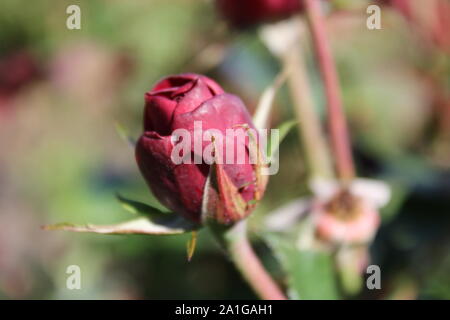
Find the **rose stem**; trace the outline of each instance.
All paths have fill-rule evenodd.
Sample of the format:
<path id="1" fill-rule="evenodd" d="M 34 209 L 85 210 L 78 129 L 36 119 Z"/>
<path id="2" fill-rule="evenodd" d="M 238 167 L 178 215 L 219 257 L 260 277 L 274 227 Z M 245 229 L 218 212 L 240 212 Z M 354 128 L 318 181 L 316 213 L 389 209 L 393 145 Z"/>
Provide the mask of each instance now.
<path id="1" fill-rule="evenodd" d="M 286 300 L 287 298 L 266 270 L 252 248 L 247 237 L 247 232 L 246 221 L 244 220 L 238 222 L 227 229 L 219 228 L 212 228 L 219 241 L 228 252 L 233 262 L 243 277 L 253 289 L 260 298 L 266 300 Z"/>
<path id="2" fill-rule="evenodd" d="M 315 50 L 324 84 L 324 88 L 327 101 L 328 119 L 328 125 L 332 148 L 336 159 L 336 169 L 338 178 L 343 182 L 347 182 L 353 179 L 355 175 L 355 171 L 352 156 L 347 126 L 343 111 L 338 78 L 336 69 L 330 48 L 326 33 L 325 21 L 321 11 L 319 0 L 304 0 L 311 33 Z"/>
<path id="3" fill-rule="evenodd" d="M 303 59 L 303 53 L 299 44 L 292 47 L 282 58 L 282 64 L 290 66 L 291 70 L 288 80 L 288 85 L 294 108 L 299 124 L 299 132 L 310 174 L 309 181 L 319 177 L 324 178 L 332 178 L 333 175 L 329 155 L 328 147 L 322 131 L 320 120 L 316 111 L 314 108 L 313 101 Z"/>

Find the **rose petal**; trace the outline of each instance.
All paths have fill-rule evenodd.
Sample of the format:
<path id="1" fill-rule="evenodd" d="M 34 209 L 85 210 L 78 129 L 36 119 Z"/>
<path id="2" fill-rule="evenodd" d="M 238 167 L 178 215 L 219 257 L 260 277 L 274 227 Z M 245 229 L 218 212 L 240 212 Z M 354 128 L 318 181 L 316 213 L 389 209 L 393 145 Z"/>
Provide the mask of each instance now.
<path id="1" fill-rule="evenodd" d="M 192 150 L 195 150 L 194 141 L 194 125 L 196 121 L 201 121 L 203 133 L 209 129 L 217 129 L 223 134 L 223 146 L 222 151 L 224 162 L 224 169 L 237 188 L 241 188 L 243 198 L 247 201 L 252 200 L 254 193 L 254 185 L 255 177 L 253 165 L 250 162 L 248 151 L 243 156 L 243 164 L 237 164 L 238 155 L 236 151 L 244 149 L 238 145 L 241 139 L 234 137 L 234 155 L 233 164 L 225 164 L 227 143 L 231 143 L 226 138 L 226 129 L 231 129 L 245 131 L 244 129 L 236 126 L 246 125 L 250 128 L 255 129 L 252 123 L 250 115 L 242 102 L 238 97 L 228 94 L 222 94 L 214 97 L 200 105 L 199 107 L 191 112 L 175 115 L 173 121 L 173 130 L 180 128 L 186 129 L 191 133 L 192 141 Z M 202 141 L 202 151 L 212 142 L 208 141 Z M 248 136 L 245 140 L 246 146 L 248 146 Z"/>
<path id="2" fill-rule="evenodd" d="M 211 91 L 213 95 L 224 93 L 223 89 L 213 80 L 205 76 L 192 73 L 186 73 L 178 75 L 165 77 L 156 84 L 150 92 L 155 92 L 161 90 L 171 89 L 180 87 L 190 82 L 200 78 L 205 82 Z"/>
<path id="3" fill-rule="evenodd" d="M 242 101 L 236 96 L 229 94 L 219 94 L 199 105 L 198 107 L 190 112 L 184 113 L 182 114 L 177 112 L 173 119 L 172 128 L 174 130 L 178 128 L 184 128 L 188 130 L 194 130 L 194 121 L 201 121 L 203 126 L 203 130 L 212 129 L 217 129 L 224 132 L 227 128 L 232 129 L 239 125 L 247 125 L 254 130 L 254 128 L 251 117 Z"/>
<path id="4" fill-rule="evenodd" d="M 146 104 L 144 112 L 144 131 L 155 131 L 164 136 L 170 135 L 171 131 L 171 123 L 174 111 L 177 105 L 176 102 L 164 97 L 160 96 L 156 96 L 148 95 L 146 98 Z"/>
<path id="5" fill-rule="evenodd" d="M 208 100 L 214 96 L 209 89 L 206 83 L 200 78 L 199 78 L 181 87 L 176 91 L 174 92 L 172 97 L 178 101 L 178 104 L 174 112 L 174 115 L 190 112 L 196 109 L 200 105 L 207 100 Z"/>
<path id="6" fill-rule="evenodd" d="M 139 140 L 136 147 L 136 159 L 141 172 L 155 196 L 166 206 L 170 209 L 196 222 L 200 222 L 200 218 L 199 213 L 201 209 L 201 204 L 203 189 L 209 169 L 207 165 L 185 164 L 175 165 L 171 158 L 171 153 L 173 149 L 172 141 L 170 137 L 162 137 L 154 132 L 146 132 Z"/>

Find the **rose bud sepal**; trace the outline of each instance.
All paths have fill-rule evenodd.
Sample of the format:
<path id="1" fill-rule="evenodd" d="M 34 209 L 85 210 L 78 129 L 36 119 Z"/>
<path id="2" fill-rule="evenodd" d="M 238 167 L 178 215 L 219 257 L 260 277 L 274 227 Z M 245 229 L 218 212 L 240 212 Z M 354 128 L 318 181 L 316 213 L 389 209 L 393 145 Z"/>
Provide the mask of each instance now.
<path id="1" fill-rule="evenodd" d="M 250 181 L 245 185 L 238 187 L 235 185 L 227 174 L 222 164 L 218 162 L 216 158 L 210 166 L 209 174 L 205 183 L 202 206 L 202 224 L 209 224 L 212 222 L 222 225 L 230 225 L 247 217 L 253 210 L 256 206 L 258 202 L 262 197 L 268 181 L 267 176 L 262 175 L 262 156 L 259 148 L 255 148 L 258 152 L 256 164 L 253 165 L 255 176 L 255 181 Z M 248 184 L 254 184 L 255 191 L 253 199 L 247 201 L 241 196 L 240 189 L 247 187 Z M 251 147 L 254 140 L 250 135 L 249 150 L 256 150 Z M 212 143 L 214 146 L 214 139 L 212 139 Z"/>

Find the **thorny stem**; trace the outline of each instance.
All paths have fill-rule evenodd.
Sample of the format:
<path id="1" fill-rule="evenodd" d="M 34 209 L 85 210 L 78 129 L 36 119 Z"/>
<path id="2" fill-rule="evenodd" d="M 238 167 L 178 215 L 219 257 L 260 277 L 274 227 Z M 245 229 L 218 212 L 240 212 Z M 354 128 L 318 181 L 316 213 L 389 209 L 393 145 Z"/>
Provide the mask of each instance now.
<path id="1" fill-rule="evenodd" d="M 216 226 L 211 228 L 223 247 L 227 250 L 233 262 L 243 277 L 253 289 L 260 298 L 266 300 L 286 300 L 287 298 L 266 270 L 252 248 L 247 237 L 247 233 L 246 220 L 237 223 L 233 226 L 226 229 Z"/>
<path id="2" fill-rule="evenodd" d="M 336 160 L 336 169 L 338 178 L 343 182 L 348 182 L 354 178 L 355 173 L 346 121 L 344 116 L 337 72 L 331 52 L 326 33 L 324 18 L 321 11 L 319 0 L 305 0 L 304 2 L 317 58 L 324 83 L 324 88 L 327 100 L 328 120 L 329 133 L 331 137 L 331 143 Z"/>

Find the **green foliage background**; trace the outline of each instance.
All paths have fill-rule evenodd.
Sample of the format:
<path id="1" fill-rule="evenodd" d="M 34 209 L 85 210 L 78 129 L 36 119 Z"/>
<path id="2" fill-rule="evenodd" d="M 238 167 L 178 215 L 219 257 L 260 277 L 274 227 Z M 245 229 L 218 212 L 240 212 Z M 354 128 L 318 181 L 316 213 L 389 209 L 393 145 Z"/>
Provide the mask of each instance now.
<path id="1" fill-rule="evenodd" d="M 210 1 L 166 0 L 136 1 L 3 0 L 0 5 L 0 60 L 15 52 L 28 52 L 38 64 L 40 76 L 16 92 L 10 103 L 0 110 L 0 298 L 63 299 L 166 298 L 233 299 L 256 298 L 206 231 L 200 232 L 197 251 L 191 263 L 186 261 L 186 243 L 189 235 L 167 237 L 107 236 L 41 231 L 40 225 L 62 221 L 81 223 L 114 223 L 130 217 L 113 197 L 116 191 L 135 199 L 158 206 L 137 170 L 133 150 L 116 134 L 115 125 L 118 121 L 134 138 L 140 135 L 144 93 L 163 75 L 185 72 L 200 72 L 213 77 L 229 91 L 241 96 L 252 111 L 264 87 L 271 83 L 280 67 L 252 30 L 242 33 L 228 32 Z M 360 292 L 354 297 L 375 298 L 450 298 L 450 169 L 449 142 L 435 139 L 436 128 L 429 88 L 417 70 L 443 70 L 442 83 L 448 82 L 448 57 L 425 48 L 397 14 L 386 9 L 386 27 L 378 31 L 367 31 L 363 13 L 360 22 L 335 18 L 331 32 L 360 175 L 386 180 L 393 189 L 393 200 L 383 211 L 383 223 L 371 248 L 372 262 L 380 265 L 383 273 L 382 293 Z M 314 252 L 300 252 L 287 240 L 270 234 L 266 240 L 260 235 L 253 240 L 265 263 L 281 282 L 294 284 L 293 297 L 339 299 L 334 281 L 336 271 L 326 257 Z M 256 232 L 267 213 L 293 199 L 307 195 L 306 174 L 297 134 L 291 131 L 280 150 L 280 171 L 271 181 L 264 201 L 249 221 Z M 219 43 L 225 59 L 212 68 L 195 58 L 211 43 Z M 277 98 L 274 125 L 293 117 L 289 97 L 284 88 Z M 307 62 L 319 111 L 323 117 L 323 99 L 314 60 L 308 47 Z M 66 267 L 73 264 L 80 265 L 82 272 L 82 290 L 66 290 Z M 66 6 L 77 3 L 82 9 L 82 30 L 66 29 Z M 284 268 L 290 272 L 290 281 L 285 278 Z"/>

